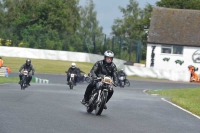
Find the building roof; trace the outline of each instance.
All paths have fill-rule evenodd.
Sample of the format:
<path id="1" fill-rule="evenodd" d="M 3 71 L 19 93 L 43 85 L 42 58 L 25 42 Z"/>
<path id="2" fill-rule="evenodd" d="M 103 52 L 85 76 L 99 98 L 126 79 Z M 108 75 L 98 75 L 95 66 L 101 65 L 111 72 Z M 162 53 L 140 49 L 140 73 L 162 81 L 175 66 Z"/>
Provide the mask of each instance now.
<path id="1" fill-rule="evenodd" d="M 200 10 L 193 10 L 177 9 L 154 7 L 152 13 L 150 25 L 148 37 L 148 43 L 165 44 L 172 44 L 190 46 L 200 46 Z"/>

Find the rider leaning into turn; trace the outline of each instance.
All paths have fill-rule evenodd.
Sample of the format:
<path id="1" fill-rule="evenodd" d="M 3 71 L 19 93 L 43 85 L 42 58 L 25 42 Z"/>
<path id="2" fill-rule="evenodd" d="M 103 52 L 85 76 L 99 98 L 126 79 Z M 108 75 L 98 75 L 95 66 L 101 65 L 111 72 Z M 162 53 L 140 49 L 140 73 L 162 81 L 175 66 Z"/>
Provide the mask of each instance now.
<path id="1" fill-rule="evenodd" d="M 20 79 L 19 84 L 21 83 L 23 73 L 21 73 L 22 69 L 29 71 L 28 72 L 28 84 L 26 84 L 30 86 L 30 82 L 32 78 L 32 76 L 33 75 L 34 75 L 35 70 L 34 69 L 33 65 L 31 64 L 31 60 L 29 59 L 27 59 L 25 64 L 24 64 L 20 67 L 19 72 L 20 73 L 19 76 Z M 32 71 L 32 74 L 31 76 L 30 74 L 30 71 Z"/>
<path id="2" fill-rule="evenodd" d="M 79 75 L 79 71 L 81 71 L 77 68 L 75 63 L 72 63 L 70 68 L 68 69 L 67 74 L 67 85 L 69 83 L 70 75 L 71 74 L 75 74 L 74 79 L 75 79 L 75 83 L 74 83 L 76 86 L 77 79 L 77 75 Z"/>
<path id="3" fill-rule="evenodd" d="M 116 65 L 111 61 L 113 61 L 114 53 L 112 51 L 108 50 L 109 51 L 105 51 L 104 56 L 104 60 L 97 61 L 94 65 L 90 72 L 92 76 L 93 79 L 96 79 L 98 77 L 103 77 L 104 75 L 109 76 L 111 76 L 113 79 L 115 84 L 118 85 L 117 70 Z M 92 91 L 95 87 L 97 82 L 93 80 L 87 87 L 85 92 L 83 100 L 82 99 L 81 103 L 84 104 L 88 103 L 89 99 L 90 94 L 91 96 Z M 112 96 L 114 92 L 113 89 L 108 94 L 107 100 L 106 104 Z M 107 109 L 107 107 L 105 104 L 104 109 Z"/>

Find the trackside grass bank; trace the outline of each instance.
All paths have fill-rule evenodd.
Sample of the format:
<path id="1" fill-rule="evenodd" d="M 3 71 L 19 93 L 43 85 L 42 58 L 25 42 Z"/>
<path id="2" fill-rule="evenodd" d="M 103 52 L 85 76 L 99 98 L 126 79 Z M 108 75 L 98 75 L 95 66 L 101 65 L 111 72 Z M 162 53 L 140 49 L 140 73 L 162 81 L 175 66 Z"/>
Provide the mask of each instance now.
<path id="1" fill-rule="evenodd" d="M 31 59 L 32 63 L 33 67 L 34 66 L 36 74 L 37 73 L 54 74 L 65 74 L 65 71 L 67 71 L 69 67 L 70 67 L 72 62 L 70 61 L 61 61 L 55 60 L 37 59 Z M 6 57 L 2 57 L 4 61 L 4 66 L 7 66 L 11 68 L 11 72 L 18 72 L 21 65 L 25 63 L 26 59 L 27 58 L 22 58 Z M 77 67 L 79 68 L 86 73 L 88 73 L 92 67 L 93 65 L 92 63 L 80 62 L 75 62 Z"/>
<path id="2" fill-rule="evenodd" d="M 35 73 L 52 74 L 65 74 L 65 71 L 67 71 L 69 67 L 70 67 L 72 62 L 70 61 L 62 61 L 56 60 L 38 59 L 31 59 L 33 65 L 35 69 Z M 11 72 L 18 72 L 21 65 L 25 63 L 26 59 L 27 58 L 23 58 L 7 57 L 3 57 L 4 62 L 4 66 L 7 66 L 11 68 Z M 78 68 L 79 68 L 84 72 L 87 74 L 89 73 L 91 69 L 94 64 L 93 63 L 81 62 L 75 62 Z M 129 79 L 149 79 L 158 80 L 160 79 L 152 78 L 147 78 L 136 76 L 128 76 Z"/>
<path id="3" fill-rule="evenodd" d="M 7 83 L 14 83 L 19 82 L 19 78 L 17 77 L 0 77 L 0 84 Z"/>
<path id="4" fill-rule="evenodd" d="M 55 60 L 37 59 L 31 59 L 33 65 L 36 73 L 53 74 L 65 74 L 65 71 L 67 71 L 69 67 L 70 67 L 72 62 L 70 61 L 61 61 Z M 8 66 L 10 67 L 12 72 L 18 72 L 22 64 L 25 63 L 26 58 L 21 58 L 7 57 L 3 57 L 4 62 L 4 66 Z M 78 68 L 79 68 L 84 72 L 87 74 L 89 73 L 91 69 L 94 64 L 93 63 L 81 62 L 75 62 Z M 156 79 L 154 78 L 145 78 L 137 76 L 128 76 L 128 78 L 132 78 L 133 79 L 137 78 L 146 79 Z"/>
<path id="5" fill-rule="evenodd" d="M 159 94 L 159 95 L 167 97 L 172 102 L 193 113 L 199 116 L 200 116 L 200 88 L 188 88 L 186 89 L 179 89 L 163 90 L 154 90 L 148 91 L 148 93 L 153 94 Z"/>
<path id="6" fill-rule="evenodd" d="M 19 81 L 19 77 L 0 77 L 0 84 L 7 83 L 18 83 Z M 34 76 L 31 81 L 32 82 L 36 82 L 34 80 Z"/>

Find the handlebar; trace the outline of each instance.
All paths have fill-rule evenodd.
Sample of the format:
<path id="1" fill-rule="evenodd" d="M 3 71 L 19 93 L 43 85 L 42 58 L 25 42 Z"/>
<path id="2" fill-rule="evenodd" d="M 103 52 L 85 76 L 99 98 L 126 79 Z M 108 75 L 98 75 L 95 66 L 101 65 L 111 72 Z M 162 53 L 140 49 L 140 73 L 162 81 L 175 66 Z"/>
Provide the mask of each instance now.
<path id="1" fill-rule="evenodd" d="M 96 79 L 92 79 L 95 81 L 103 79 L 102 77 L 97 77 Z M 117 85 L 112 82 L 111 84 L 116 87 L 119 86 Z"/>

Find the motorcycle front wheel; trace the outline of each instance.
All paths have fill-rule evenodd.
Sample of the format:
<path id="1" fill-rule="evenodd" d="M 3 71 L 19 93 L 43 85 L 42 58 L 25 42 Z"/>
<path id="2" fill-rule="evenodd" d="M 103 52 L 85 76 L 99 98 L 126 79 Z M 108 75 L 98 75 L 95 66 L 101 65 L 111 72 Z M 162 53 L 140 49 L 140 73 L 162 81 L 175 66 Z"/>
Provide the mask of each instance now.
<path id="1" fill-rule="evenodd" d="M 126 79 L 125 84 L 125 86 L 129 87 L 130 85 L 130 83 L 128 79 Z"/>
<path id="2" fill-rule="evenodd" d="M 100 98 L 100 101 L 97 103 L 95 113 L 97 115 L 101 115 L 102 112 L 106 103 L 107 99 L 107 92 L 103 92 L 103 93 Z"/>

